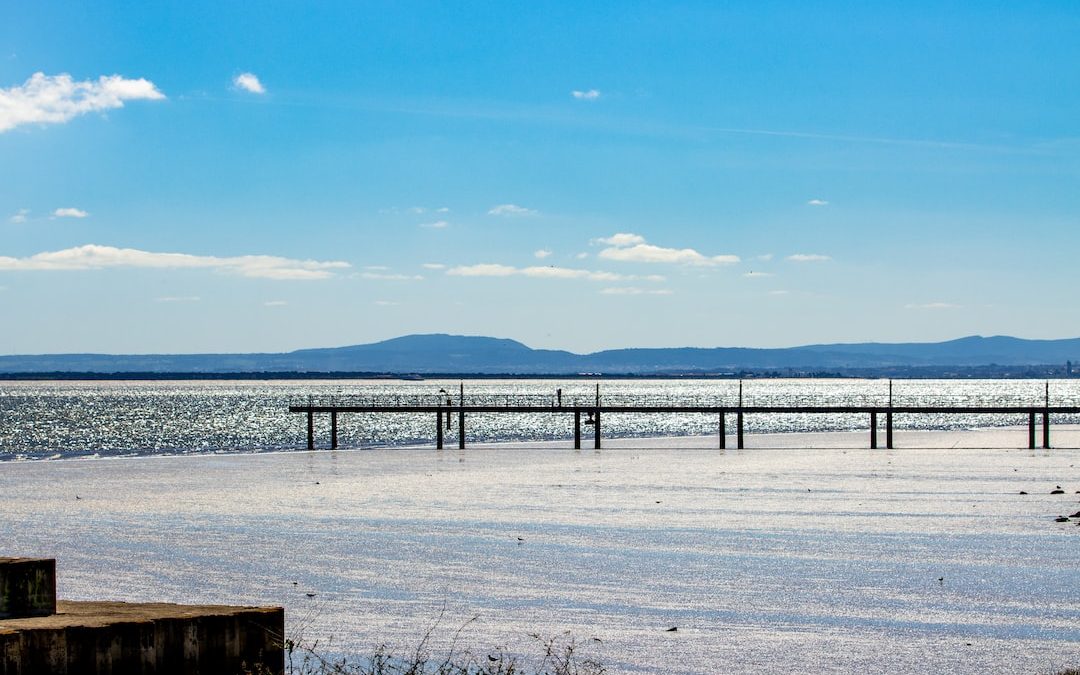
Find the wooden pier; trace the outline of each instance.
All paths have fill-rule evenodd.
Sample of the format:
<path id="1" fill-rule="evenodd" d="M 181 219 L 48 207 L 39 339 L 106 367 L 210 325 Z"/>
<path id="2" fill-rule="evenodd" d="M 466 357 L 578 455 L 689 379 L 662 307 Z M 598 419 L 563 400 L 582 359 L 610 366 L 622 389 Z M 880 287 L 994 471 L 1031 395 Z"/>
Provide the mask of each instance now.
<path id="1" fill-rule="evenodd" d="M 292 405 L 289 409 L 291 413 L 302 413 L 307 415 L 307 448 L 315 449 L 314 424 L 315 415 L 331 415 L 331 450 L 338 447 L 338 414 L 421 414 L 434 416 L 436 449 L 444 448 L 444 421 L 448 427 L 453 415 L 457 417 L 457 443 L 460 450 L 466 447 L 466 416 L 473 414 L 531 414 L 572 415 L 574 422 L 574 449 L 582 448 L 582 426 L 592 427 L 593 448 L 601 448 L 601 421 L 606 415 L 621 413 L 646 414 L 700 414 L 717 416 L 718 448 L 725 449 L 727 441 L 727 420 L 734 416 L 737 448 L 745 448 L 745 424 L 748 416 L 766 414 L 846 414 L 863 416 L 869 419 L 869 444 L 872 449 L 878 448 L 879 417 L 885 420 L 885 448 L 894 449 L 894 418 L 899 415 L 907 416 L 953 414 L 979 415 L 988 414 L 1027 416 L 1028 448 L 1036 448 L 1037 428 L 1041 426 L 1041 446 L 1050 449 L 1051 415 L 1080 415 L 1080 406 L 910 406 L 842 405 L 747 406 L 739 405 L 571 405 L 515 403 L 466 405 L 420 404 L 413 402 L 372 402 L 368 405 L 327 404 Z M 488 395 L 493 399 L 502 397 Z"/>

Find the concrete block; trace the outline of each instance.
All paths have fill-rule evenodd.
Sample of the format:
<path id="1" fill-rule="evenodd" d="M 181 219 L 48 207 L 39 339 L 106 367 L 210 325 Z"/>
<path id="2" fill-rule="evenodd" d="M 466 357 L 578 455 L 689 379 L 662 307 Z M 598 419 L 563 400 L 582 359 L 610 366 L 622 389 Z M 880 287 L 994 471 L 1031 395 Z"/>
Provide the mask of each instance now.
<path id="1" fill-rule="evenodd" d="M 192 606 L 159 603 L 147 604 L 59 601 L 56 614 L 46 617 L 0 620 L 0 675 L 239 675 L 244 668 L 260 664 L 270 673 L 281 673 L 284 668 L 284 610 L 279 607 Z"/>
<path id="2" fill-rule="evenodd" d="M 0 557 L 0 619 L 47 616 L 54 613 L 56 608 L 56 564 L 54 559 L 40 559 Z"/>

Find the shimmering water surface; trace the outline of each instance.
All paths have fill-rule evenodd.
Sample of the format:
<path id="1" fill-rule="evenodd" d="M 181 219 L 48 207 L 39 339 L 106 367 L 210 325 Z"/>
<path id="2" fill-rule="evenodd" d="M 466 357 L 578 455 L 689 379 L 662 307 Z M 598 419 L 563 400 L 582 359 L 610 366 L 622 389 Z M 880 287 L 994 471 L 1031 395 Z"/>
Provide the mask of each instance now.
<path id="1" fill-rule="evenodd" d="M 458 647 L 482 650 L 504 645 L 514 653 L 538 654 L 530 634 L 570 636 L 614 673 L 1049 673 L 1080 664 L 1080 526 L 1053 520 L 1080 508 L 1080 450 L 946 449 L 994 443 L 999 432 L 909 432 L 905 448 L 890 451 L 851 447 L 851 434 L 816 435 L 814 450 L 801 445 L 806 435 L 783 435 L 793 448 L 669 448 L 654 440 L 624 440 L 623 448 L 575 451 L 564 447 L 487 446 L 439 451 L 425 448 L 0 463 L 0 550 L 9 555 L 55 555 L 62 598 L 284 605 L 289 633 L 317 640 L 326 653 L 363 653 L 384 642 L 400 652 L 413 648 L 442 614 L 429 646 L 436 655 L 446 653 L 459 627 L 475 617 L 457 638 Z"/>
<path id="2" fill-rule="evenodd" d="M 589 381 L 523 380 L 421 381 L 356 380 L 352 381 L 234 381 L 0 382 L 0 460 L 100 456 L 248 452 L 305 448 L 307 430 L 302 416 L 288 413 L 288 405 L 308 402 L 364 405 L 373 402 L 434 403 L 445 399 L 442 389 L 456 402 L 463 384 L 466 404 L 523 403 L 555 406 L 557 389 L 561 389 L 563 405 L 595 402 L 596 383 Z M 894 382 L 892 398 L 895 405 L 1038 405 L 1046 399 L 1046 382 L 1011 380 L 907 380 Z M 888 380 L 749 380 L 742 383 L 742 399 L 746 405 L 885 404 L 890 400 Z M 740 382 L 732 380 L 609 380 L 598 383 L 603 404 L 737 404 Z M 379 447 L 434 443 L 435 415 L 350 414 L 339 417 L 339 440 L 342 448 Z M 466 425 L 468 442 L 570 439 L 574 431 L 571 413 L 469 415 Z M 606 439 L 655 436 L 716 434 L 717 420 L 711 415 L 654 415 L 610 414 L 603 419 Z M 868 429 L 869 420 L 857 415 L 755 415 L 747 418 L 747 433 Z M 897 429 L 958 429 L 1026 424 L 1022 415 L 940 415 L 897 416 Z M 1080 380 L 1057 380 L 1048 384 L 1051 405 L 1080 405 Z M 324 415 L 316 419 L 319 444 L 329 444 L 329 419 Z"/>

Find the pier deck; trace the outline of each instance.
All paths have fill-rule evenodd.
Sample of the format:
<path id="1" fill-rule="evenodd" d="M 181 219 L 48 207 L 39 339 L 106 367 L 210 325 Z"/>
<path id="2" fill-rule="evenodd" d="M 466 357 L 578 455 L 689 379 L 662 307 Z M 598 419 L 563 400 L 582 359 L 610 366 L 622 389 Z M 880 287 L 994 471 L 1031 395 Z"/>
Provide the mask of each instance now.
<path id="1" fill-rule="evenodd" d="M 315 449 L 314 416 L 329 414 L 331 418 L 331 449 L 338 448 L 337 418 L 338 414 L 435 414 L 436 448 L 444 448 L 443 420 L 458 416 L 457 432 L 458 447 L 464 450 L 466 438 L 466 415 L 482 413 L 574 415 L 574 449 L 581 449 L 582 425 L 593 427 L 593 446 L 601 448 L 601 417 L 613 413 L 654 414 L 713 414 L 717 416 L 718 447 L 725 449 L 727 420 L 730 415 L 735 415 L 737 448 L 744 448 L 746 416 L 762 414 L 848 414 L 869 416 L 869 442 L 871 448 L 878 448 L 878 416 L 884 416 L 886 448 L 894 448 L 894 419 L 896 415 L 957 414 L 1006 414 L 1027 415 L 1028 448 L 1036 448 L 1037 427 L 1041 426 L 1042 448 L 1050 448 L 1050 415 L 1080 415 L 1080 406 L 994 405 L 907 405 L 713 405 L 697 403 L 683 404 L 628 404 L 560 405 L 555 403 L 515 402 L 512 396 L 501 397 L 488 395 L 492 399 L 505 398 L 505 402 L 464 405 L 419 403 L 414 401 L 372 401 L 367 404 L 323 404 L 291 405 L 289 412 L 307 414 L 307 448 Z"/>

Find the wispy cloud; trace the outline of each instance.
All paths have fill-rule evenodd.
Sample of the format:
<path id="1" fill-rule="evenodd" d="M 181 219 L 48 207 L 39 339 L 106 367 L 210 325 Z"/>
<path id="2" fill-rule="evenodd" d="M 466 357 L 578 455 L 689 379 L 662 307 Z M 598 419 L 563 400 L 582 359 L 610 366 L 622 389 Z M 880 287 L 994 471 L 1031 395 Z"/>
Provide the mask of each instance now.
<path id="1" fill-rule="evenodd" d="M 259 94 L 265 94 L 266 90 L 264 86 L 256 75 L 250 72 L 245 72 L 238 75 L 234 78 L 233 83 L 236 88 L 250 93 Z"/>
<path id="2" fill-rule="evenodd" d="M 269 307 L 281 307 L 286 306 L 290 303 L 284 300 L 271 300 L 263 303 L 264 306 Z"/>
<path id="3" fill-rule="evenodd" d="M 928 303 L 911 303 L 904 306 L 905 309 L 914 310 L 944 310 L 961 308 L 961 306 L 956 304 L 944 302 L 932 302 Z"/>
<path id="4" fill-rule="evenodd" d="M 23 208 L 19 210 L 9 218 L 9 222 L 13 224 L 19 224 L 24 223 L 28 220 L 28 216 L 31 210 Z"/>
<path id="5" fill-rule="evenodd" d="M 831 260 L 830 256 L 818 254 L 806 254 L 800 253 L 787 256 L 787 260 L 794 262 L 822 262 Z"/>
<path id="6" fill-rule="evenodd" d="M 22 85 L 0 90 L 0 133 L 8 131 L 18 126 L 28 124 L 62 124 L 77 116 L 92 112 L 120 108 L 129 100 L 158 100 L 166 98 L 151 81 L 144 79 L 128 79 L 119 75 L 103 76 L 98 79 L 76 82 L 68 73 L 50 77 L 39 71 Z"/>
<path id="7" fill-rule="evenodd" d="M 538 215 L 538 211 L 517 205 L 513 204 L 500 204 L 489 209 L 488 214 L 498 216 L 533 216 Z"/>
<path id="8" fill-rule="evenodd" d="M 748 271 L 742 275 L 747 278 L 765 278 L 774 276 L 774 274 L 769 272 L 753 271 Z"/>
<path id="9" fill-rule="evenodd" d="M 420 227 L 424 228 L 433 229 L 444 229 L 449 227 L 450 223 L 445 220 L 439 220 L 434 222 L 422 223 L 421 222 Z"/>
<path id="10" fill-rule="evenodd" d="M 606 295 L 670 295 L 674 293 L 671 290 L 665 289 L 644 289 L 636 287 L 606 287 L 599 292 Z"/>
<path id="11" fill-rule="evenodd" d="M 808 205 L 813 206 L 826 206 L 830 203 L 828 201 L 820 199 L 812 199 L 807 202 Z"/>
<path id="12" fill-rule="evenodd" d="M 423 263 L 421 266 L 426 269 L 433 270 L 440 270 L 445 269 L 446 265 L 441 263 Z"/>
<path id="13" fill-rule="evenodd" d="M 461 266 L 449 269 L 446 273 L 451 276 L 474 277 L 499 277 L 520 276 L 545 279 L 575 279 L 604 282 L 611 282 L 640 280 L 654 282 L 662 282 L 666 280 L 664 276 L 656 275 L 640 276 L 619 274 L 610 272 L 552 266 L 533 266 L 521 268 L 507 265 L 491 263 Z"/>
<path id="14" fill-rule="evenodd" d="M 595 89 L 591 89 L 587 90 L 575 90 L 571 91 L 572 97 L 578 100 L 594 101 L 599 99 L 601 96 L 601 92 Z"/>
<path id="15" fill-rule="evenodd" d="M 200 302 L 201 298 L 198 296 L 163 296 L 155 299 L 155 302 L 164 303 L 189 303 Z"/>
<path id="16" fill-rule="evenodd" d="M 453 276 L 476 277 L 502 277 L 514 275 L 518 272 L 517 268 L 505 265 L 492 263 L 483 263 L 479 264 L 453 267 L 445 272 L 449 275 Z"/>
<path id="17" fill-rule="evenodd" d="M 372 271 L 364 271 L 359 276 L 364 279 L 373 280 L 398 281 L 417 281 L 425 279 L 422 275 L 411 275 L 396 273 L 391 273 Z"/>
<path id="18" fill-rule="evenodd" d="M 544 259 L 549 257 L 552 255 L 552 251 L 548 249 L 539 249 L 534 252 L 534 257 L 538 259 Z"/>
<path id="19" fill-rule="evenodd" d="M 26 258 L 0 257 L 0 271 L 62 271 L 116 268 L 171 269 L 208 269 L 247 277 L 286 280 L 312 280 L 332 277 L 335 270 L 351 267 L 347 262 L 331 261 L 299 260 L 265 255 L 250 255 L 231 257 L 203 256 L 180 253 L 164 253 L 90 244 L 51 252 L 42 252 Z"/>
<path id="20" fill-rule="evenodd" d="M 788 295 L 791 293 L 787 290 L 773 290 L 768 292 L 769 295 L 780 296 Z"/>
<path id="21" fill-rule="evenodd" d="M 70 208 L 58 208 L 53 211 L 53 217 L 62 218 L 66 217 L 71 218 L 85 218 L 89 216 L 88 212 L 81 209 L 68 207 Z"/>
<path id="22" fill-rule="evenodd" d="M 398 306 L 400 303 L 394 301 L 384 300 L 377 300 L 373 303 L 378 306 Z"/>
<path id="23" fill-rule="evenodd" d="M 701 266 L 729 265 L 740 262 L 740 257 L 733 255 L 720 255 L 706 256 L 691 248 L 678 249 L 662 247 L 646 243 L 644 237 L 630 233 L 618 233 L 609 237 L 596 240 L 609 246 L 598 253 L 600 258 L 625 262 L 662 263 Z"/>

